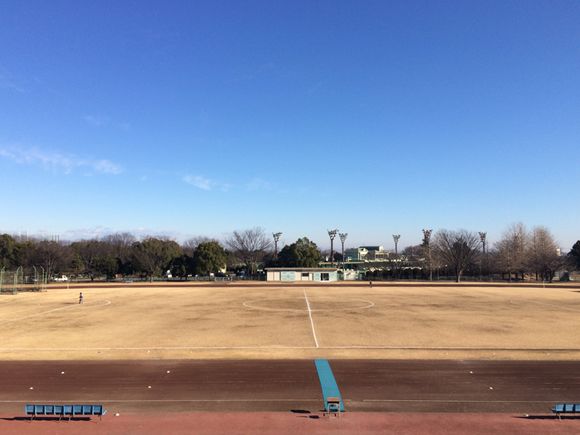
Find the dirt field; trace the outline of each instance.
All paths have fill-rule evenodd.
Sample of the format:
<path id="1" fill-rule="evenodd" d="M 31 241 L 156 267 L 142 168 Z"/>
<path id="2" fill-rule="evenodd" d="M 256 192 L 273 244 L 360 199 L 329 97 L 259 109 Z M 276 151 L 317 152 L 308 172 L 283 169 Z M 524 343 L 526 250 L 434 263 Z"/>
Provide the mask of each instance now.
<path id="1" fill-rule="evenodd" d="M 503 359 L 556 360 L 580 358 L 580 335 L 576 333 L 580 311 L 580 289 L 572 286 L 550 287 L 464 286 L 364 285 L 304 286 L 299 284 L 278 286 L 267 283 L 216 285 L 145 285 L 128 283 L 120 287 L 84 286 L 0 297 L 1 360 L 100 359 L 147 359 L 310 358 Z M 78 305 L 78 294 L 81 288 L 85 296 L 84 304 Z"/>

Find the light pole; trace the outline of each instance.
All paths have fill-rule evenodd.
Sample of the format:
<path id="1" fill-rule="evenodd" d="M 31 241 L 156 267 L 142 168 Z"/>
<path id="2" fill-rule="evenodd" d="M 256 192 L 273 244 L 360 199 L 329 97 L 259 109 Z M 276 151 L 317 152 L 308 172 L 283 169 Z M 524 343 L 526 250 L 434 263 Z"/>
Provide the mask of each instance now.
<path id="1" fill-rule="evenodd" d="M 394 241 L 395 247 L 395 254 L 397 257 L 398 253 L 398 242 L 401 236 L 399 235 L 401 234 L 397 234 L 392 236 Z"/>
<path id="2" fill-rule="evenodd" d="M 432 281 L 432 273 L 431 256 L 430 241 L 432 233 L 432 229 L 423 229 L 424 239 L 424 243 L 427 249 L 428 262 L 429 272 L 429 280 Z"/>
<path id="3" fill-rule="evenodd" d="M 482 279 L 482 265 L 486 252 L 486 232 L 479 232 L 480 242 L 481 240 L 482 246 L 482 257 L 480 260 L 480 282 Z"/>
<path id="4" fill-rule="evenodd" d="M 343 265 L 345 260 L 344 254 L 345 250 L 344 249 L 346 239 L 348 235 L 348 233 L 339 233 L 339 235 L 341 242 L 342 247 L 341 251 L 342 259 Z"/>
<path id="5" fill-rule="evenodd" d="M 278 243 L 282 234 L 282 232 L 276 232 L 278 233 L 273 233 L 274 245 L 274 259 L 277 259 L 278 253 Z"/>
<path id="6" fill-rule="evenodd" d="M 328 234 L 330 238 L 331 245 L 330 258 L 331 264 L 333 264 L 333 242 L 339 230 L 338 229 L 334 229 L 332 230 L 327 230 Z"/>

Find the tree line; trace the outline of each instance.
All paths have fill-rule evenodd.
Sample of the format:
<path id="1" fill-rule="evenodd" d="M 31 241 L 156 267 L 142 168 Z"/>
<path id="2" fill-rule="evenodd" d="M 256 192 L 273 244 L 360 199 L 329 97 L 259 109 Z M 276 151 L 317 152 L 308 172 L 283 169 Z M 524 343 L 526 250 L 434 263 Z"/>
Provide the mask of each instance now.
<path id="1" fill-rule="evenodd" d="M 22 237 L 5 234 L 0 235 L 0 269 L 41 266 L 49 276 L 64 274 L 92 279 L 104 277 L 111 279 L 119 276 L 162 277 L 169 271 L 173 277 L 184 279 L 192 275 L 205 275 L 232 272 L 253 276 L 263 267 L 317 267 L 325 258 L 315 243 L 305 237 L 283 247 L 278 254 L 273 252 L 271 238 L 260 228 L 233 231 L 223 242 L 202 237 L 191 239 L 182 244 L 168 238 L 148 237 L 139 240 L 130 233 L 118 233 L 101 238 L 69 242 Z M 439 230 L 432 236 L 428 231 L 420 245 L 406 247 L 400 255 L 390 255 L 386 266 L 394 278 L 406 276 L 396 270 L 409 266 L 422 270 L 422 278 L 433 279 L 433 273 L 452 274 L 458 282 L 466 275 L 491 276 L 495 273 L 508 280 L 532 277 L 550 282 L 557 270 L 566 267 L 580 270 L 580 241 L 576 242 L 566 257 L 559 256 L 555 240 L 548 229 L 539 226 L 528 231 L 521 223 L 509 227 L 491 249 L 486 246 L 480 234 L 464 230 L 455 231 Z M 336 253 L 330 264 L 341 265 L 342 258 Z"/>

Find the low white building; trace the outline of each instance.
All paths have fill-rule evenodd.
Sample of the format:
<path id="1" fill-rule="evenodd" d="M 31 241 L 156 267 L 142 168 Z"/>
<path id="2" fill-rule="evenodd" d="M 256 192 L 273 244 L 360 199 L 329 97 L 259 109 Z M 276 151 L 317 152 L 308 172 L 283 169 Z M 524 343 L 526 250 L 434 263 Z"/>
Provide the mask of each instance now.
<path id="1" fill-rule="evenodd" d="M 338 281 L 338 270 L 335 268 L 318 268 L 282 267 L 266 268 L 267 277 L 267 281 L 282 281 L 289 282 L 304 281 L 323 282 Z"/>

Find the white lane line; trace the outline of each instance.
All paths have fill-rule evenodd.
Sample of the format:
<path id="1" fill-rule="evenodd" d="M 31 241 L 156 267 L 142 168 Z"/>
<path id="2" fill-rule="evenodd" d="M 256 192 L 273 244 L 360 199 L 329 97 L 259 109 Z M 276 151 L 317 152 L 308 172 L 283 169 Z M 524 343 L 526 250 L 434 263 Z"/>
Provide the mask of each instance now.
<path id="1" fill-rule="evenodd" d="M 307 296 L 306 291 L 307 290 L 303 289 L 309 317 L 310 319 L 311 327 L 314 340 L 317 349 L 318 347 L 319 349 L 319 345 L 316 334 L 313 320 L 312 316 L 312 312 Z"/>
<path id="2" fill-rule="evenodd" d="M 49 314 L 49 313 L 62 310 L 71 309 L 79 306 L 80 304 L 75 303 L 70 305 L 63 307 L 53 309 L 46 311 L 25 316 L 19 318 L 11 319 L 0 321 L 0 325 L 8 323 L 15 322 L 35 317 L 41 316 L 45 314 Z M 105 300 L 104 303 L 98 304 L 84 304 L 84 306 L 89 306 L 91 307 L 96 306 L 105 306 L 111 304 L 111 300 Z"/>
<path id="3" fill-rule="evenodd" d="M 269 350 L 308 349 L 312 349 L 312 346 L 295 346 L 274 345 L 270 346 L 185 346 L 163 347 L 156 346 L 150 347 L 98 347 L 54 348 L 0 348 L 0 352 L 5 351 L 88 351 L 96 351 L 100 350 L 109 351 L 136 351 L 155 350 L 159 351 L 170 350 L 239 350 Z"/>
<path id="4" fill-rule="evenodd" d="M 134 402 L 138 403 L 141 402 L 218 402 L 276 402 L 320 402 L 321 399 L 305 399 L 297 398 L 295 399 L 90 399 L 90 401 L 98 402 L 129 403 Z M 43 402 L 54 403 L 62 402 L 67 403 L 86 402 L 87 400 L 83 398 L 83 401 L 73 400 L 43 400 Z M 23 401 L 25 400 L 0 400 L 0 403 L 30 403 L 31 400 Z"/>
<path id="5" fill-rule="evenodd" d="M 554 403 L 554 400 L 550 401 L 542 400 L 527 400 L 529 401 L 521 400 L 456 400 L 434 399 L 369 399 L 362 399 L 362 402 L 374 402 L 379 403 L 383 402 L 387 403 L 408 402 L 415 402 L 422 403 L 426 402 L 433 403 Z"/>
<path id="6" fill-rule="evenodd" d="M 162 347 L 158 346 L 146 347 L 71 347 L 37 348 L 23 347 L 0 347 L 0 352 L 26 351 L 31 352 L 72 351 L 176 351 L 195 351 L 199 350 L 212 351 L 245 350 L 312 350 L 313 346 L 264 345 L 266 346 L 170 346 Z M 398 346 L 317 346 L 321 350 L 404 350 L 427 351 L 491 351 L 502 352 L 506 351 L 531 352 L 579 352 L 580 348 L 492 348 L 470 347 L 431 347 L 409 346 L 404 347 Z"/>

